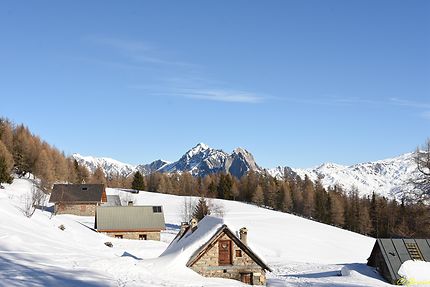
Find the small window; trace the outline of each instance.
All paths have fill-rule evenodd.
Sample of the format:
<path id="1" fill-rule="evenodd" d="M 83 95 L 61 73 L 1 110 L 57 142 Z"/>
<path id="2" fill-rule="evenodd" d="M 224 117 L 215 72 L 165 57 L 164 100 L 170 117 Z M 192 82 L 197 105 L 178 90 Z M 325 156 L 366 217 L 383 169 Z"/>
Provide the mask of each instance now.
<path id="1" fill-rule="evenodd" d="M 147 235 L 145 234 L 139 234 L 139 240 L 147 240 Z"/>
<path id="2" fill-rule="evenodd" d="M 153 206 L 153 213 L 161 213 L 162 211 L 162 207 L 160 206 Z"/>
<path id="3" fill-rule="evenodd" d="M 242 257 L 242 250 L 236 250 L 235 253 L 236 257 Z"/>
<path id="4" fill-rule="evenodd" d="M 89 188 L 85 187 L 82 187 L 82 190 L 87 190 Z"/>
<path id="5" fill-rule="evenodd" d="M 123 239 L 123 235 L 115 235 L 115 238 L 122 239 Z"/>

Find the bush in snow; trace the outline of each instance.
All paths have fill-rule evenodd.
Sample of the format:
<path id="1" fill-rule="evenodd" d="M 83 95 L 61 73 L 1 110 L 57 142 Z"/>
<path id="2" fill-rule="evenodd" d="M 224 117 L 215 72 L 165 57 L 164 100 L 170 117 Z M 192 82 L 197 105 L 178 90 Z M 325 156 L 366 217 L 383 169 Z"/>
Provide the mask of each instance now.
<path id="1" fill-rule="evenodd" d="M 417 260 L 408 260 L 403 263 L 399 269 L 398 274 L 402 276 L 401 280 L 404 285 L 417 285 L 426 286 L 430 285 L 430 262 L 421 261 Z"/>
<path id="2" fill-rule="evenodd" d="M 110 242 L 105 242 L 104 244 L 107 246 L 112 248 L 113 246 L 114 245 Z"/>
<path id="3" fill-rule="evenodd" d="M 31 191 L 25 195 L 24 200 L 24 204 L 21 210 L 26 217 L 31 218 L 34 213 L 37 207 L 41 206 L 45 201 L 46 199 L 46 194 L 38 188 L 33 184 Z"/>
<path id="4" fill-rule="evenodd" d="M 58 227 L 59 229 L 63 231 L 65 230 L 65 226 L 62 224 L 59 226 Z"/>

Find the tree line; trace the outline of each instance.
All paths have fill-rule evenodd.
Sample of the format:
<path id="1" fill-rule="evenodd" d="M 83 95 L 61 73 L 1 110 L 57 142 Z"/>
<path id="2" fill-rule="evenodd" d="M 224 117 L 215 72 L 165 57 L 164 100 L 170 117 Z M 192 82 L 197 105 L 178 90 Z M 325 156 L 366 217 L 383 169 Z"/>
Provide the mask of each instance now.
<path id="1" fill-rule="evenodd" d="M 213 174 L 202 177 L 193 177 L 190 173 L 172 174 L 155 173 L 142 177 L 138 172 L 131 177 L 131 185 L 126 187 L 137 189 L 170 194 L 233 200 L 250 203 L 266 208 L 289 213 L 356 232 L 374 237 L 430 237 L 430 214 L 429 206 L 423 203 L 401 202 L 375 194 L 365 196 L 361 196 L 357 188 L 345 190 L 337 186 L 328 189 L 324 188 L 320 180 L 313 181 L 307 176 L 303 179 L 298 176 L 288 176 L 280 180 L 266 174 L 261 174 L 251 171 L 239 179 L 224 173 Z M 139 178 L 140 186 L 135 186 L 136 178 Z"/>
<path id="2" fill-rule="evenodd" d="M 22 125 L 16 125 L 7 119 L 0 117 L 0 185 L 3 183 L 11 183 L 13 179 L 12 173 L 19 177 L 28 177 L 33 174 L 37 179 L 36 181 L 37 187 L 46 193 L 50 192 L 54 183 L 83 183 L 81 182 L 94 183 L 99 182 L 104 180 L 105 176 L 100 174 L 100 170 L 96 170 L 95 174 L 91 174 L 86 167 L 79 165 L 77 161 L 70 157 L 68 157 L 62 152 L 41 139 L 36 135 L 32 134 L 26 126 Z"/>
<path id="3" fill-rule="evenodd" d="M 346 191 L 339 187 L 325 189 L 319 180 L 313 181 L 307 177 L 303 179 L 298 176 L 288 175 L 282 179 L 277 179 L 267 174 L 262 174 L 251 171 L 239 179 L 225 173 L 211 174 L 204 177 L 195 177 L 188 173 L 180 173 L 165 174 L 157 172 L 144 176 L 138 172 L 128 176 L 118 174 L 106 176 L 100 166 L 93 173 L 73 159 L 33 134 L 23 125 L 16 125 L 6 119 L 0 119 L 0 184 L 12 181 L 11 173 L 23 178 L 32 174 L 39 180 L 38 187 L 47 193 L 51 190 L 53 183 L 59 182 L 72 183 L 103 183 L 110 187 L 127 188 L 179 195 L 233 200 L 250 203 L 266 208 L 286 212 L 374 237 L 430 237 L 430 207 L 422 202 L 400 202 L 375 194 L 361 197 L 356 187 Z M 430 142 L 424 149 L 417 151 L 417 163 L 423 172 L 417 185 L 423 195 L 428 199 L 430 182 Z"/>

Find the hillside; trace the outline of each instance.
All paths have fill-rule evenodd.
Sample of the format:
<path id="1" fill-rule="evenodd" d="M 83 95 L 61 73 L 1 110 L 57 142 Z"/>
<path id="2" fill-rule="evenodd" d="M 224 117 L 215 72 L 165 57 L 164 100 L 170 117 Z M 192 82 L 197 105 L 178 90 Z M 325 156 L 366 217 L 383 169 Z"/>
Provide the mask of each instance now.
<path id="1" fill-rule="evenodd" d="M 68 215 L 59 215 L 52 217 L 49 212 L 38 210 L 31 219 L 24 217 L 19 208 L 23 206 L 26 194 L 31 190 L 31 183 L 25 179 L 16 179 L 13 184 L 0 191 L 0 280 L 4 286 L 244 286 L 239 282 L 222 279 L 203 278 L 183 266 L 173 264 L 168 266 L 161 260 L 156 257 L 163 252 L 178 230 L 184 197 L 144 192 L 134 195 L 136 204 L 163 204 L 168 229 L 163 233 L 161 242 L 121 240 L 107 237 L 92 231 L 93 218 Z M 222 200 L 213 200 L 218 204 L 223 206 L 225 211 L 224 221 L 233 231 L 245 226 L 249 229 L 249 245 L 275 270 L 267 276 L 269 286 L 387 286 L 373 270 L 364 264 L 371 251 L 374 239 L 288 214 L 273 211 L 242 203 Z M 352 270 L 350 276 L 338 276 L 340 270 L 344 265 Z M 108 194 L 122 194 L 127 191 L 108 189 Z M 113 242 L 114 248 L 108 248 L 104 244 L 107 240 Z M 57 227 L 62 224 L 67 228 L 63 232 Z"/>

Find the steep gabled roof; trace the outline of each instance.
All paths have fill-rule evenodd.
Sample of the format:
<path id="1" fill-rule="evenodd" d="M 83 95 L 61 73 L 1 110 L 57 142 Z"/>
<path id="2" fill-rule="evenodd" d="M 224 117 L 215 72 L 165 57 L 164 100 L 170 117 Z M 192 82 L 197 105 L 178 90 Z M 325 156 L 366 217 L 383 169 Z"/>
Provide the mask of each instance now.
<path id="1" fill-rule="evenodd" d="M 148 231 L 165 230 L 165 224 L 164 215 L 160 206 L 102 206 L 96 208 L 95 227 L 98 231 L 141 231 L 145 230 Z"/>
<path id="2" fill-rule="evenodd" d="M 263 260 L 237 237 L 227 226 L 222 219 L 210 216 L 204 217 L 193 231 L 191 227 L 189 227 L 183 232 L 178 233 L 175 238 L 167 248 L 159 257 L 170 256 L 172 259 L 181 257 L 180 261 L 190 268 L 205 252 L 209 248 L 223 235 L 226 234 L 245 252 L 259 265 L 264 269 L 271 271 L 271 270 Z"/>
<path id="3" fill-rule="evenodd" d="M 385 278 L 389 281 L 394 282 L 401 278 L 397 273 L 400 267 L 405 261 L 412 260 L 419 258 L 424 261 L 430 262 L 430 239 L 400 239 L 380 238 L 377 239 L 371 254 L 368 260 L 368 265 L 376 267 L 374 260 L 377 252 L 380 251 L 383 257 L 391 278 Z"/>
<path id="4" fill-rule="evenodd" d="M 49 202 L 102 202 L 103 193 L 105 192 L 105 186 L 102 184 L 55 184 L 52 191 Z"/>

